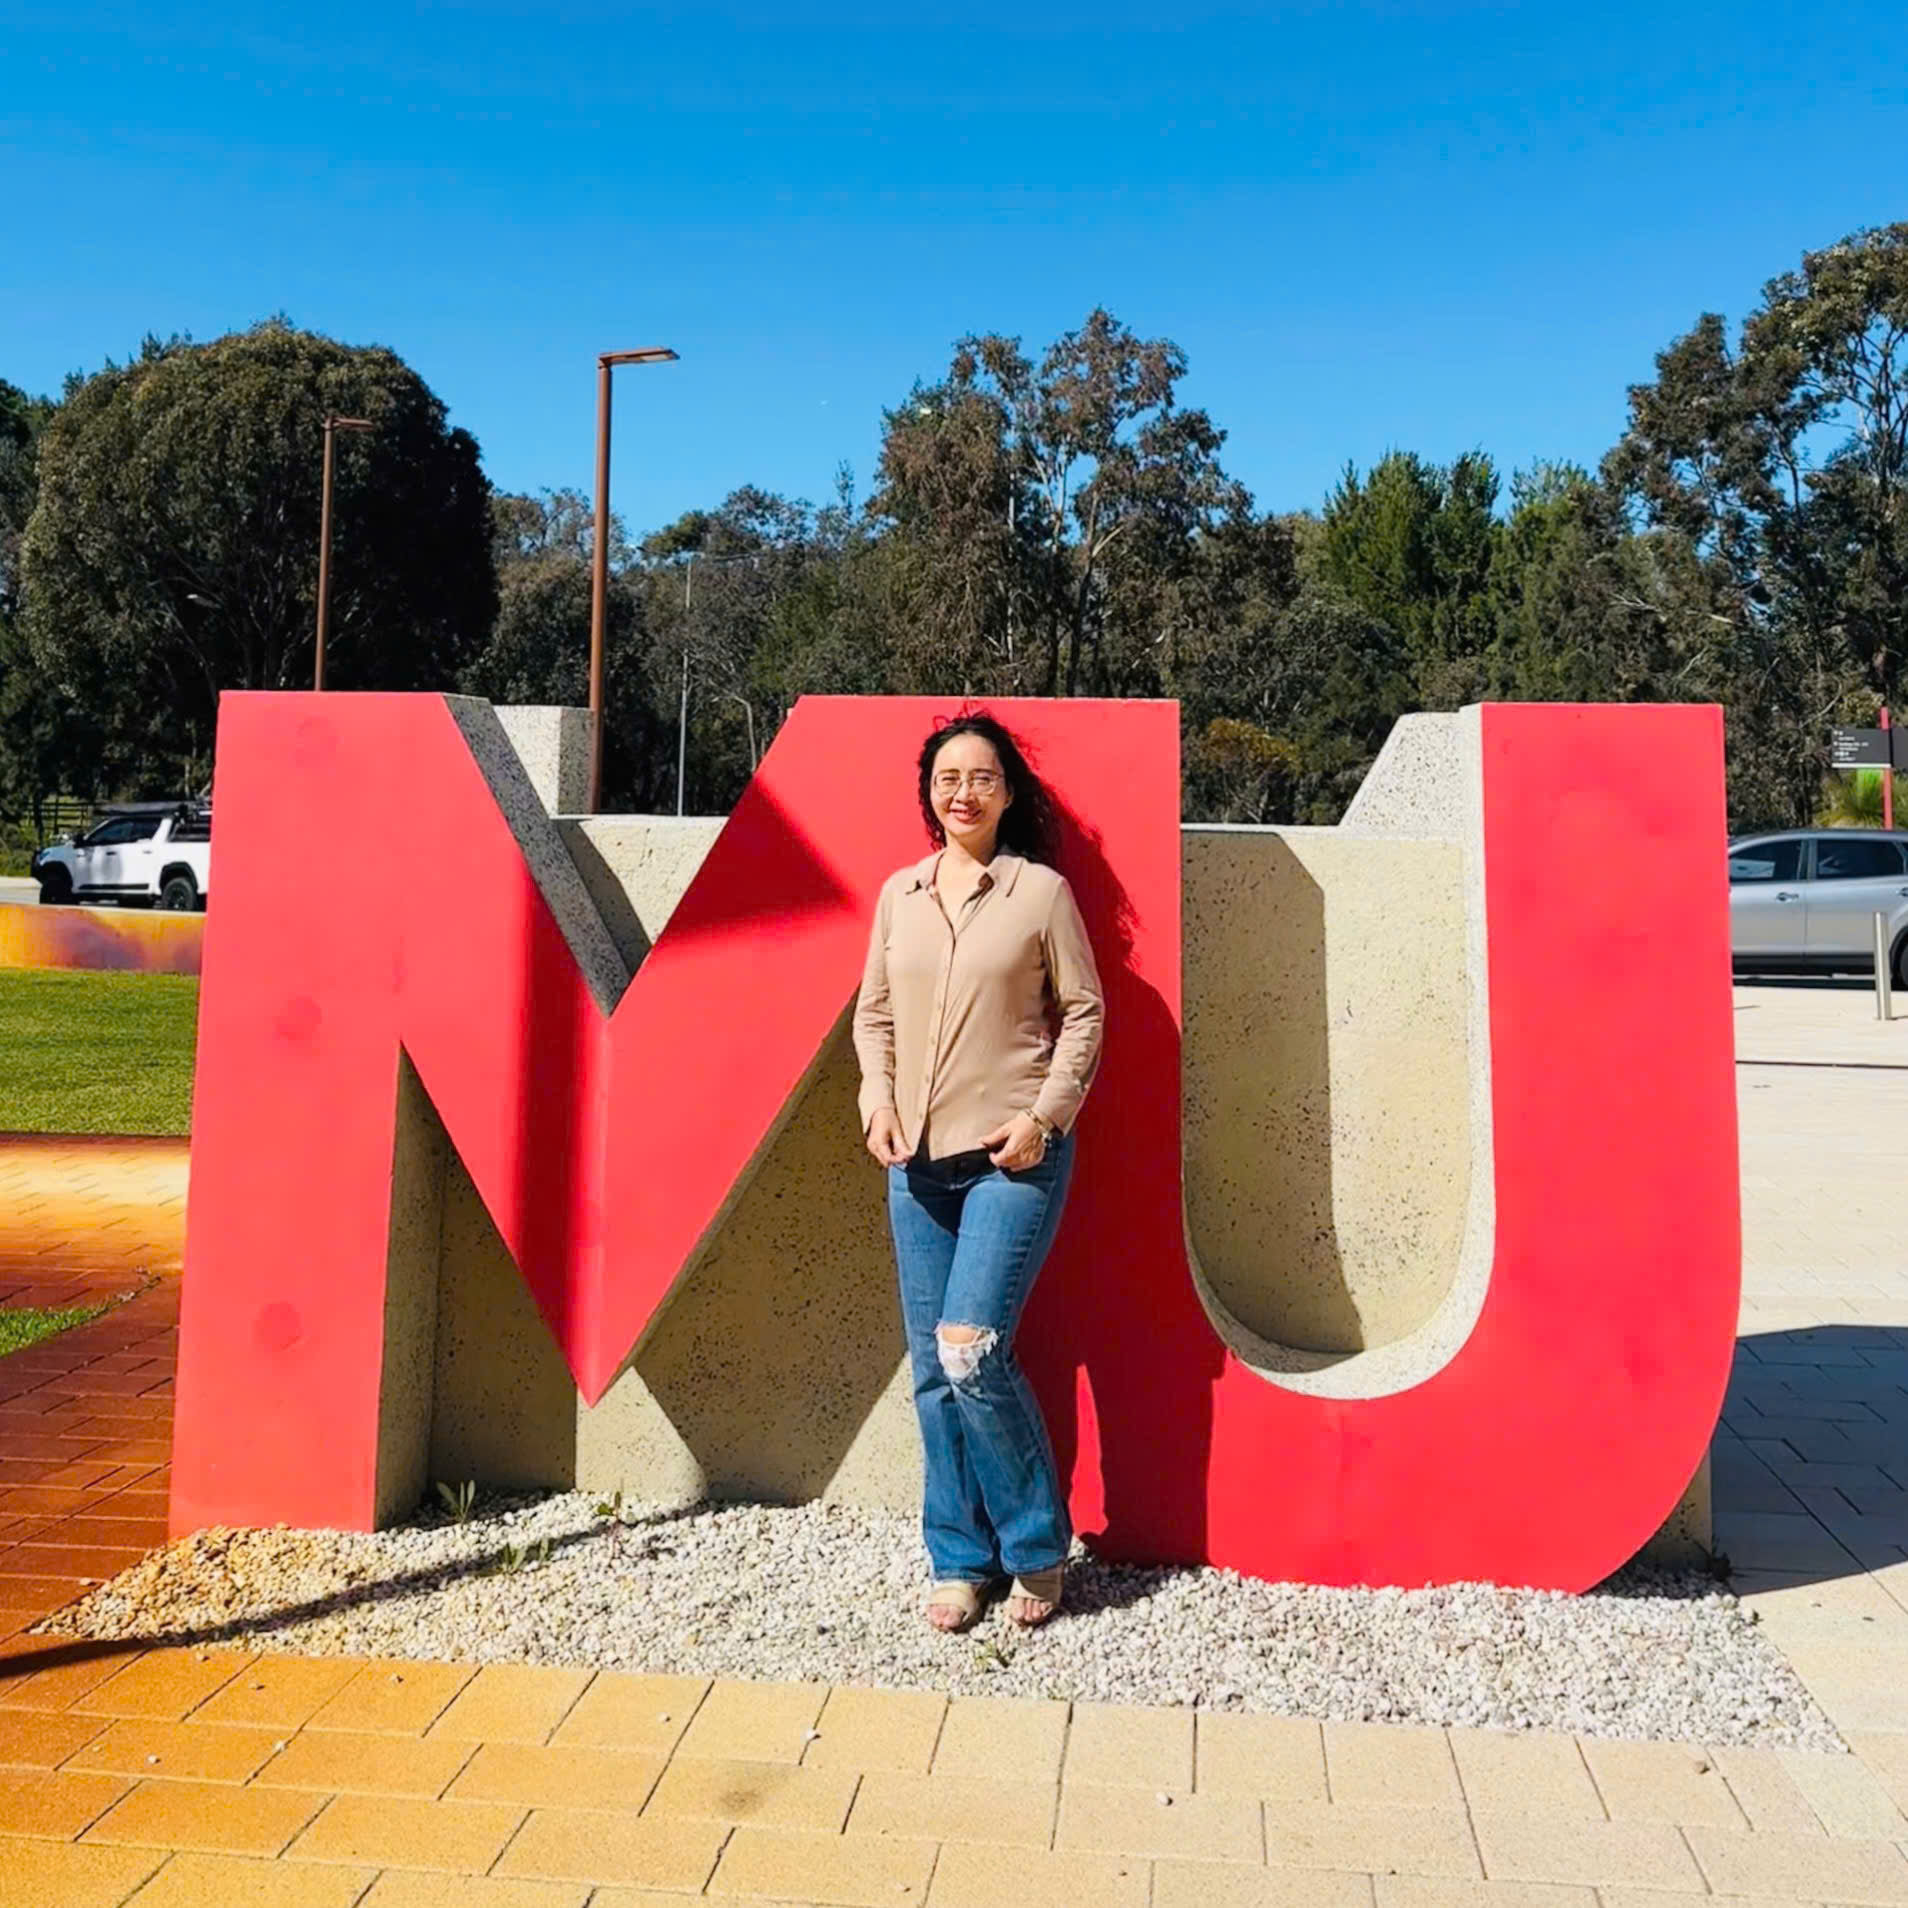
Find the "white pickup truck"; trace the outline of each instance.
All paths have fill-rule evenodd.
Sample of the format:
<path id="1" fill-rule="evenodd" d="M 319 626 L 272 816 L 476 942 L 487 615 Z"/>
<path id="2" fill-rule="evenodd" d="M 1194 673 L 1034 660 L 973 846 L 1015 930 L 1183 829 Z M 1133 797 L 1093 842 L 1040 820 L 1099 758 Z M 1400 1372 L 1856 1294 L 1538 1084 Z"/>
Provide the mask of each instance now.
<path id="1" fill-rule="evenodd" d="M 71 841 L 54 844 L 34 854 L 29 871 L 39 881 L 41 903 L 118 904 L 180 910 L 203 909 L 208 895 L 211 836 L 211 808 L 200 803 L 120 803 L 109 808 L 102 819 Z"/>

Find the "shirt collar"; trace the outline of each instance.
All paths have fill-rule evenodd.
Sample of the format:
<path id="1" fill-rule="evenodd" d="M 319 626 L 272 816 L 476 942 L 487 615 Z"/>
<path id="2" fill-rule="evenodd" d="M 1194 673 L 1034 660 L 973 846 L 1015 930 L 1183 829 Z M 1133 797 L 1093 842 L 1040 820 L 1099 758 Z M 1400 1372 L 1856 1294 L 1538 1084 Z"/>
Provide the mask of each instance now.
<path id="1" fill-rule="evenodd" d="M 997 853 L 987 869 L 986 885 L 998 885 L 1005 894 L 1012 894 L 1025 858 L 1003 851 Z M 940 858 L 940 851 L 935 851 L 914 866 L 906 892 L 932 888 L 936 869 Z"/>

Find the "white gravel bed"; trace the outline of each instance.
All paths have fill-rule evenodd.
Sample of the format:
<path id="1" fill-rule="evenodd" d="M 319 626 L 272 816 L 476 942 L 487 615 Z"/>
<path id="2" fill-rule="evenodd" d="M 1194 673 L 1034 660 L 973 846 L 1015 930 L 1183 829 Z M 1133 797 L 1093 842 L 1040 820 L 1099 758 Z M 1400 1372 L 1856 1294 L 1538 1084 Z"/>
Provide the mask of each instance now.
<path id="1" fill-rule="evenodd" d="M 965 1637 L 935 1635 L 919 1616 L 927 1577 L 914 1521 L 839 1507 L 706 1506 L 677 1512 L 571 1495 L 484 1499 L 465 1523 L 438 1509 L 401 1528 L 371 1535 L 281 1530 L 204 1532 L 159 1551 L 45 1622 L 43 1633 L 234 1644 L 270 1651 L 547 1664 L 1185 1706 L 1319 1718 L 1555 1730 L 1609 1738 L 1837 1750 L 1845 1746 L 1778 1651 L 1736 1599 L 1706 1578 L 1631 1571 L 1584 1597 L 1473 1585 L 1411 1591 L 1338 1590 L 1261 1582 L 1216 1569 L 1144 1569 L 1076 1557 L 1064 1615 L 1036 1633 L 1019 1632 L 997 1606 Z"/>

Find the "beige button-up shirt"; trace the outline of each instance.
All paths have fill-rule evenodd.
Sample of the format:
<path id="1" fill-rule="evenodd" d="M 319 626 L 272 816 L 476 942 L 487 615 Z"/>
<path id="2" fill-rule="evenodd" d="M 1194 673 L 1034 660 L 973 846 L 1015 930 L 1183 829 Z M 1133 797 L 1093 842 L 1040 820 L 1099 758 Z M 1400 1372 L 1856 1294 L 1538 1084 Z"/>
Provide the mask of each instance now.
<path id="1" fill-rule="evenodd" d="M 1034 1110 L 1061 1131 L 1069 1131 L 1099 1064 L 1104 1014 L 1103 996 L 1091 947 L 1070 887 L 1056 870 L 1011 854 L 997 853 L 972 895 L 950 920 L 935 886 L 939 854 L 897 873 L 882 887 L 854 1020 L 854 1037 L 862 1078 L 859 1102 L 864 1135 L 878 1110 L 894 1107 L 909 1154 L 940 1158 L 979 1148 L 984 1138 L 1018 1113 Z"/>

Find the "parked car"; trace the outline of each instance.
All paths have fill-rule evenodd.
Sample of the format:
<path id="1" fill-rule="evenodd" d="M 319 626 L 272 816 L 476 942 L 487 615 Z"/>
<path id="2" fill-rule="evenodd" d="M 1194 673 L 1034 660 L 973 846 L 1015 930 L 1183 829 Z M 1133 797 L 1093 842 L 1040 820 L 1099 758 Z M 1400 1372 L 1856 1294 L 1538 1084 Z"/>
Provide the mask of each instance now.
<path id="1" fill-rule="evenodd" d="M 71 841 L 55 844 L 34 854 L 29 869 L 40 885 L 40 901 L 49 904 L 105 902 L 179 910 L 204 908 L 209 890 L 211 811 L 208 804 L 172 802 L 121 803 L 108 808 L 103 819 Z"/>
<path id="2" fill-rule="evenodd" d="M 1885 916 L 1893 984 L 1908 989 L 1908 831 L 1838 829 L 1768 832 L 1731 841 L 1728 856 L 1733 959 L 1737 972 L 1794 973 L 1872 973 L 1875 914 Z"/>

